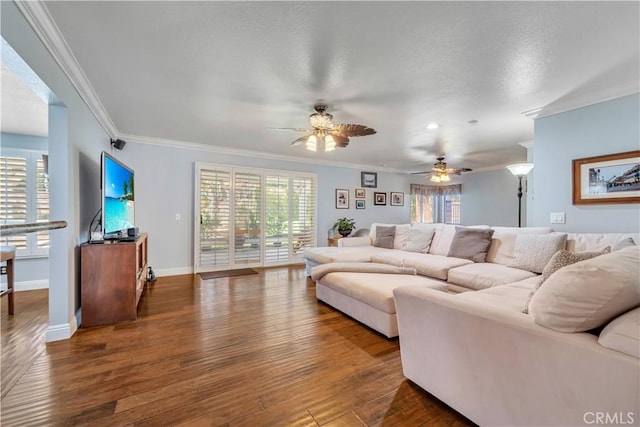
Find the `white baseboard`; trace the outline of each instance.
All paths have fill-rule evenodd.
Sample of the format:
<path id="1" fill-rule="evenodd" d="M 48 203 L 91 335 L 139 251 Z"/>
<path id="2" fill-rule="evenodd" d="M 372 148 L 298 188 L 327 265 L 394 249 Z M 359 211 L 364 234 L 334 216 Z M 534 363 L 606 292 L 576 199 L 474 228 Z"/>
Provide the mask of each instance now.
<path id="1" fill-rule="evenodd" d="M 18 282 L 14 283 L 14 292 L 28 291 L 42 289 L 49 289 L 49 282 L 47 278 L 43 280 L 26 281 Z"/>
<path id="2" fill-rule="evenodd" d="M 158 277 L 162 277 L 180 275 L 193 274 L 193 267 L 177 267 L 179 268 L 158 269 L 154 269 L 154 274 Z"/>
<path id="3" fill-rule="evenodd" d="M 78 324 L 75 315 L 68 324 L 50 325 L 47 329 L 45 335 L 45 342 L 51 342 L 69 339 L 74 334 L 77 329 Z"/>

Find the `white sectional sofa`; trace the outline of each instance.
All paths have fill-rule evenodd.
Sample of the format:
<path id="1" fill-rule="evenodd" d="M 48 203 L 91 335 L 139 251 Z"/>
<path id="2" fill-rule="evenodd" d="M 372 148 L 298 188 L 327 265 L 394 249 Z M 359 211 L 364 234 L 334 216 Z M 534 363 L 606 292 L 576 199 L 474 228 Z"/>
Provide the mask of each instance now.
<path id="1" fill-rule="evenodd" d="M 399 335 L 403 370 L 406 377 L 480 425 L 566 426 L 599 424 L 638 425 L 640 421 L 640 261 L 640 234 L 608 233 L 557 233 L 548 228 L 528 228 L 494 227 L 484 263 L 452 256 L 452 247 L 457 247 L 455 226 L 435 225 L 430 246 L 421 253 L 403 250 L 407 229 L 430 229 L 424 225 L 400 225 L 402 231 L 394 236 L 393 248 L 376 247 L 377 228 L 389 225 L 373 224 L 369 237 L 340 239 L 340 248 L 315 248 L 305 252 L 308 271 L 316 282 L 316 297 L 389 337 Z M 574 264 L 562 267 L 569 257 Z M 479 230 L 487 230 L 489 226 L 475 226 Z"/>

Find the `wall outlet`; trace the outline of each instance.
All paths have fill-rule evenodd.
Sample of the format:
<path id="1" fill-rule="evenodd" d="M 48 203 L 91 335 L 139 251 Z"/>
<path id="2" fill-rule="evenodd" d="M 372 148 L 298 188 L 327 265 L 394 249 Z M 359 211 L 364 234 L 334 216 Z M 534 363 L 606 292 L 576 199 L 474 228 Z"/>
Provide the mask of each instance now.
<path id="1" fill-rule="evenodd" d="M 565 224 L 565 213 L 563 212 L 557 212 L 555 213 L 550 213 L 550 223 L 553 224 Z"/>

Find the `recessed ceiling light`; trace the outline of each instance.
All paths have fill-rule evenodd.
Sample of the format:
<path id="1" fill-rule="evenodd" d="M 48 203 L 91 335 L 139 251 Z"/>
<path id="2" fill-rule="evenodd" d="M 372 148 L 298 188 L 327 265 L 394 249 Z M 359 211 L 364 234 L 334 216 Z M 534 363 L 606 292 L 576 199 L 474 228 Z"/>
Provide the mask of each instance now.
<path id="1" fill-rule="evenodd" d="M 439 125 L 436 123 L 431 123 L 427 125 L 427 129 L 430 129 L 431 130 L 439 128 Z"/>

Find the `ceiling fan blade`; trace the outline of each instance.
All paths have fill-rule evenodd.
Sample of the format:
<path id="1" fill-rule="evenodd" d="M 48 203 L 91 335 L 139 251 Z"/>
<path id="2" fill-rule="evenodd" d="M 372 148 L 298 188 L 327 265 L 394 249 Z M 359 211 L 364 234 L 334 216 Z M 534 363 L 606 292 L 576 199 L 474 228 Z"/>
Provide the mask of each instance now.
<path id="1" fill-rule="evenodd" d="M 297 139 L 290 144 L 290 146 L 296 146 L 306 142 L 308 137 L 311 135 L 309 134 L 307 134 Z"/>
<path id="2" fill-rule="evenodd" d="M 349 138 L 339 134 L 332 131 L 329 133 L 335 142 L 337 147 L 346 147 L 349 143 Z"/>
<path id="3" fill-rule="evenodd" d="M 338 124 L 334 126 L 332 133 L 346 137 L 350 137 L 365 136 L 374 134 L 377 132 L 373 129 L 363 125 L 351 124 Z"/>
<path id="4" fill-rule="evenodd" d="M 307 132 L 311 131 L 310 129 L 302 128 L 277 128 L 269 127 L 266 129 L 271 130 L 290 130 L 302 132 Z"/>
<path id="5" fill-rule="evenodd" d="M 425 171 L 421 172 L 416 172 L 410 174 L 421 175 L 429 175 L 433 174 L 433 171 Z"/>

